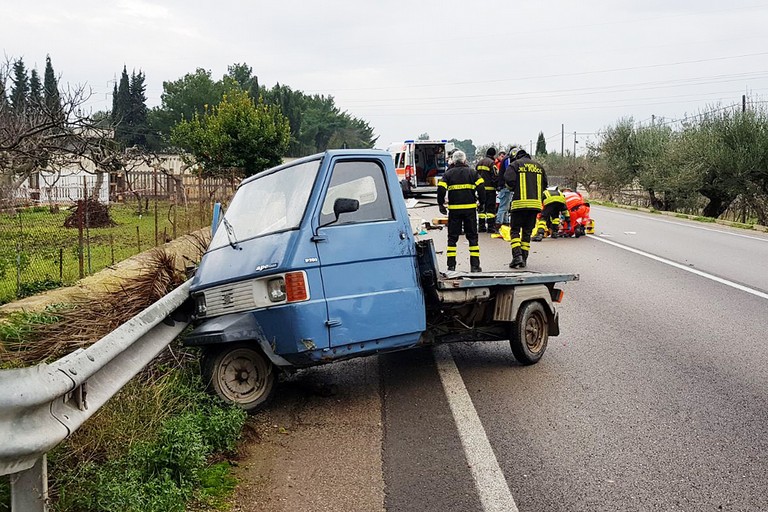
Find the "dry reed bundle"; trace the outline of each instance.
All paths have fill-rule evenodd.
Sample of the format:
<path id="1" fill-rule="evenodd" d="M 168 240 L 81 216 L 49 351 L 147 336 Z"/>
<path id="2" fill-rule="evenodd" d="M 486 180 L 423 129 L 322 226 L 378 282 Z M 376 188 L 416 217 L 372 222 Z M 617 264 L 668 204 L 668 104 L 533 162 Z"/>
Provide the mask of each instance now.
<path id="1" fill-rule="evenodd" d="M 5 351 L 0 351 L 0 362 L 10 358 L 25 365 L 29 365 L 58 358 L 79 348 L 89 346 L 158 300 L 184 281 L 184 276 L 176 270 L 174 257 L 161 249 L 157 249 L 148 255 L 144 272 L 125 281 L 118 289 L 81 299 L 53 313 L 58 318 L 57 322 L 32 325 L 24 343 L 8 345 Z"/>

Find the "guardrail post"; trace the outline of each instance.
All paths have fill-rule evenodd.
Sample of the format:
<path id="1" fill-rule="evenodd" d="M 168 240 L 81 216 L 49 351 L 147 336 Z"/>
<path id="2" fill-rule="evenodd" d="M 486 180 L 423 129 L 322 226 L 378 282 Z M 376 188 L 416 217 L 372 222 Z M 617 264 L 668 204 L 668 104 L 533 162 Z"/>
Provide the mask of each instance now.
<path id="1" fill-rule="evenodd" d="M 48 493 L 47 460 L 45 453 L 41 458 L 38 459 L 33 467 L 15 474 L 11 475 L 11 508 L 12 512 L 48 512 Z"/>

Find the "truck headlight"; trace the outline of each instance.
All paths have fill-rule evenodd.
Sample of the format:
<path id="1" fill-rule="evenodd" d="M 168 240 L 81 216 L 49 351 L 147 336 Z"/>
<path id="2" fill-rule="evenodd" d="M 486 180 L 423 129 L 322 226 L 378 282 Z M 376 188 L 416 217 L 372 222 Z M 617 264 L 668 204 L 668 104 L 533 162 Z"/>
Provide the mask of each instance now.
<path id="1" fill-rule="evenodd" d="M 281 277 L 269 280 L 267 284 L 268 296 L 271 302 L 281 302 L 285 301 L 287 297 L 286 294 L 285 280 Z"/>
<path id="2" fill-rule="evenodd" d="M 195 312 L 196 316 L 201 317 L 206 315 L 207 311 L 205 296 L 202 292 L 201 294 L 195 296 Z"/>

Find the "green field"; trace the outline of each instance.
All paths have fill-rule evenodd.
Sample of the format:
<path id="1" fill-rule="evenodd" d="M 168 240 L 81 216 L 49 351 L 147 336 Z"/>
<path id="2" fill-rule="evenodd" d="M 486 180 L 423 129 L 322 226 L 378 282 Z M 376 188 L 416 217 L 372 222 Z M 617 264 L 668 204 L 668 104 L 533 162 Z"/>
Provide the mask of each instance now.
<path id="1" fill-rule="evenodd" d="M 0 214 L 0 305 L 48 289 L 72 284 L 81 277 L 79 257 L 81 249 L 78 228 L 64 228 L 65 220 L 73 212 L 64 208 L 53 214 L 48 207 L 33 207 Z M 91 275 L 108 266 L 182 235 L 211 224 L 211 206 L 190 205 L 186 208 L 162 201 L 157 203 L 157 217 L 154 203 L 149 203 L 149 210 L 138 216 L 136 204 L 112 204 L 109 209 L 111 219 L 117 224 L 113 227 L 89 228 L 83 230 L 82 252 L 83 256 L 83 275 Z"/>

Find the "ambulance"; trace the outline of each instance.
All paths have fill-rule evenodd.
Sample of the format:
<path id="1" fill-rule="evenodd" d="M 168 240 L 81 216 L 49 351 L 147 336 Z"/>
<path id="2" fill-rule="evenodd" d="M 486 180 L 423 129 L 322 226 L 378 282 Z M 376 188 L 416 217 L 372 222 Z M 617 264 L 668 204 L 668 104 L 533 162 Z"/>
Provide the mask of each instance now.
<path id="1" fill-rule="evenodd" d="M 388 148 L 388 152 L 392 155 L 403 195 L 407 198 L 437 191 L 437 183 L 447 169 L 448 161 L 448 154 L 455 150 L 454 143 L 443 140 L 404 140 L 406 141 L 392 143 Z"/>

